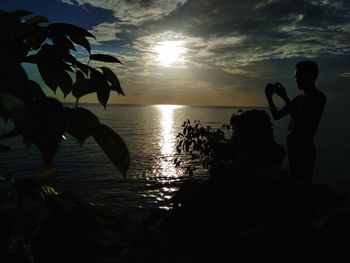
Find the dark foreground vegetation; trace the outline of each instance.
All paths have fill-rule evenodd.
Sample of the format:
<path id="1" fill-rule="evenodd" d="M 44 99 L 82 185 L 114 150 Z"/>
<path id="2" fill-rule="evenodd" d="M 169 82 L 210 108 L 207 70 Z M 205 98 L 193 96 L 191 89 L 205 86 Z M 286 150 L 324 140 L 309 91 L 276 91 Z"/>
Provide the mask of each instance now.
<path id="1" fill-rule="evenodd" d="M 22 136 L 27 145 L 35 144 L 42 153 L 49 169 L 35 178 L 1 176 L 0 200 L 2 206 L 0 212 L 0 262 L 33 262 L 37 263 L 74 262 L 152 262 L 156 263 L 199 262 L 350 262 L 350 214 L 347 196 L 330 192 L 325 186 L 300 182 L 281 169 L 284 153 L 284 148 L 274 142 L 272 126 L 268 115 L 263 111 L 253 110 L 234 114 L 229 124 L 218 130 L 202 127 L 198 121 L 192 124 L 188 121 L 184 123 L 184 132 L 178 135 L 178 151 L 186 154 L 209 170 L 208 181 L 197 181 L 194 177 L 184 183 L 172 201 L 173 209 L 169 211 L 156 209 L 140 222 L 135 222 L 121 212 L 105 206 L 88 203 L 71 192 L 58 192 L 44 183 L 53 175 L 53 157 L 63 134 L 67 133 L 74 137 L 82 144 L 87 137 L 93 136 L 102 149 L 124 175 L 128 167 L 128 156 L 126 147 L 120 137 L 110 129 L 99 122 L 96 116 L 86 110 L 77 107 L 73 109 L 64 108 L 57 100 L 46 96 L 38 84 L 28 78 L 20 62 L 35 63 L 45 83 L 53 90 L 60 88 L 65 95 L 71 92 L 77 98 L 94 91 L 102 105 L 106 105 L 110 89 L 123 94 L 115 75 L 103 67 L 95 69 L 78 61 L 69 54 L 76 44 L 86 48 L 90 59 L 120 63 L 117 59 L 104 54 L 92 55 L 86 37 L 93 37 L 85 30 L 68 24 L 47 24 L 46 18 L 38 16 L 23 20 L 29 13 L 25 11 L 0 12 L 1 24 L 1 55 L 7 68 L 1 71 L 0 115 L 4 120 L 11 119 L 14 124 L 14 129 L 0 136 L 1 140 L 14 136 Z M 6 189 L 12 188 L 14 200 L 9 200 Z M 9 151 L 10 147 L 0 144 L 1 152 Z M 194 169 L 190 167 L 188 171 L 192 174 Z M 70 78 L 75 74 L 75 82 Z"/>
<path id="2" fill-rule="evenodd" d="M 216 158 L 209 161 L 209 176 L 207 181 L 198 181 L 194 177 L 184 183 L 172 201 L 173 209 L 169 211 L 158 209 L 151 211 L 149 216 L 138 222 L 133 221 L 126 215 L 109 207 L 88 203 L 71 193 L 62 192 L 58 193 L 48 187 L 30 193 L 39 200 L 38 205 L 28 202 L 19 210 L 3 209 L 0 217 L 2 262 L 164 262 L 168 263 L 187 262 L 348 262 L 350 258 L 349 248 L 350 240 L 350 204 L 346 195 L 333 193 L 323 185 L 307 184 L 297 180 L 280 168 L 281 162 L 276 156 L 283 157 L 284 151 L 273 141 L 271 124 L 265 111 L 248 111 L 233 115 L 239 123 L 234 125 L 232 120 L 230 137 L 224 140 L 208 142 L 207 137 L 222 136 L 220 132 L 198 126 L 190 128 L 181 136 L 184 143 L 192 140 L 192 145 L 182 148 L 193 155 L 194 138 L 199 138 L 207 143 L 207 159 L 220 156 L 225 153 L 226 158 Z M 255 128 L 256 122 L 261 122 L 261 129 L 257 129 L 246 138 L 248 143 L 242 148 L 243 138 L 239 140 L 233 139 L 240 129 L 244 129 L 253 124 Z M 269 152 L 261 151 L 260 147 L 267 147 Z M 200 136 L 196 135 L 196 130 L 204 133 Z M 259 136 L 265 137 L 264 141 L 260 142 Z"/>

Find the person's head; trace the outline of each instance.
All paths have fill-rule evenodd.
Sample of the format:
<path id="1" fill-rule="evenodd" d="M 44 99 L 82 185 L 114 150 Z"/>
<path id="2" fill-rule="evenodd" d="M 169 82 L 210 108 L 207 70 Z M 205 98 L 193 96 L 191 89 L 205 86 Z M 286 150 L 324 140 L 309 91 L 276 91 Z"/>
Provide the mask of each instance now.
<path id="1" fill-rule="evenodd" d="M 297 84 L 299 89 L 304 89 L 311 86 L 314 86 L 316 80 L 318 75 L 318 64 L 312 61 L 302 61 L 296 64 L 295 77 Z"/>

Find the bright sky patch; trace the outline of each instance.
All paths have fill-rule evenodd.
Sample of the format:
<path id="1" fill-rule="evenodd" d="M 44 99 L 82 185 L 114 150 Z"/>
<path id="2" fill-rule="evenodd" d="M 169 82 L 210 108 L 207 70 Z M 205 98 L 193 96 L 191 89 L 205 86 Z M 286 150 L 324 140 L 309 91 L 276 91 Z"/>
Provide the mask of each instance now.
<path id="1" fill-rule="evenodd" d="M 178 61 L 182 53 L 184 53 L 184 49 L 181 46 L 181 42 L 179 41 L 163 41 L 158 43 L 155 47 L 155 51 L 157 52 L 158 58 L 159 61 L 162 66 L 170 66 Z"/>

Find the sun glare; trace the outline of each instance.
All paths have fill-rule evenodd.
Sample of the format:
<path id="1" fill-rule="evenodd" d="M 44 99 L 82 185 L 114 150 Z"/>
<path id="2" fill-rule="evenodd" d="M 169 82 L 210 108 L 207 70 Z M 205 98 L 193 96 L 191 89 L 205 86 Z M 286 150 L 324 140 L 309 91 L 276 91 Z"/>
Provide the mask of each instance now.
<path id="1" fill-rule="evenodd" d="M 173 160 L 176 153 L 176 142 L 174 134 L 175 130 L 175 114 L 176 110 L 183 107 L 179 105 L 157 105 L 160 115 L 160 119 L 161 131 L 159 143 L 162 158 L 160 160 L 160 165 L 163 171 L 163 176 L 170 177 L 179 177 L 179 170 L 174 167 Z"/>
<path id="2" fill-rule="evenodd" d="M 183 52 L 180 41 L 163 41 L 158 43 L 155 47 L 155 51 L 156 51 L 158 55 L 158 59 L 161 65 L 165 66 L 169 66 L 174 63 L 178 61 L 180 56 Z"/>

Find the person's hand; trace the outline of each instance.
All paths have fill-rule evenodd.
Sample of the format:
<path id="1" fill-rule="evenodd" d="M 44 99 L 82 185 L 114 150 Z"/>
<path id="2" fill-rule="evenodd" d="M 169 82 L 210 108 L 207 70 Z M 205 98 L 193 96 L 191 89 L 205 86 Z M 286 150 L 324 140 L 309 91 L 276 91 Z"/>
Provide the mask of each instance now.
<path id="1" fill-rule="evenodd" d="M 265 93 L 266 97 L 272 97 L 274 90 L 273 84 L 269 83 L 265 86 Z"/>
<path id="2" fill-rule="evenodd" d="M 282 84 L 278 83 L 277 82 L 274 86 L 274 93 L 275 93 L 282 98 L 286 98 L 287 96 L 286 90 L 285 89 Z"/>

